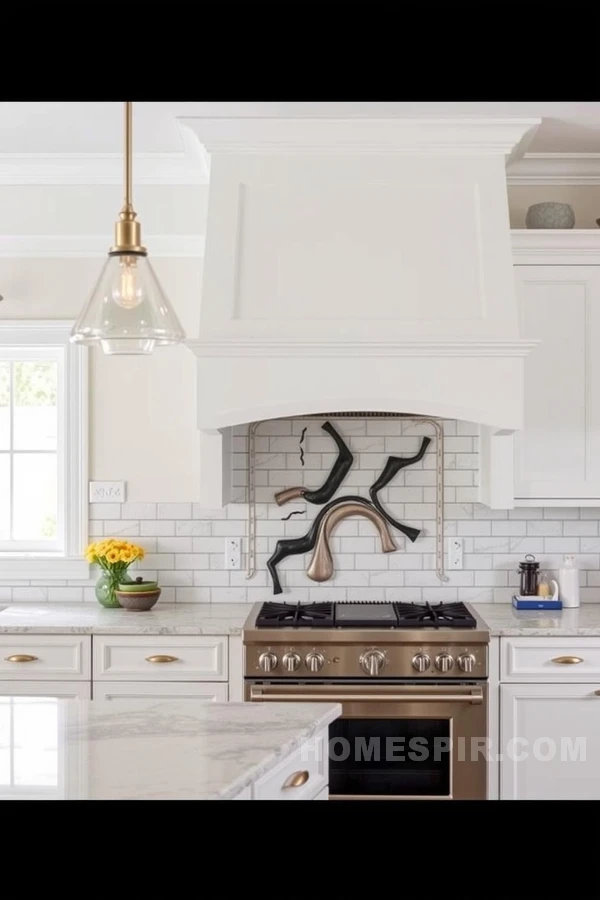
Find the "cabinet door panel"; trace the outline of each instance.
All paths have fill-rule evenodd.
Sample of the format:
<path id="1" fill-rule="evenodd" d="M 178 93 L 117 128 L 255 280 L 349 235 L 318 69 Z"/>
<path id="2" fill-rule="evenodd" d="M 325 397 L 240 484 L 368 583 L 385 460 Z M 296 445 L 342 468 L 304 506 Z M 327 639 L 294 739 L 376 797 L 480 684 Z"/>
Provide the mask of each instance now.
<path id="1" fill-rule="evenodd" d="M 525 499 L 600 499 L 600 364 L 597 357 L 600 335 L 600 266 L 522 266 L 515 269 L 519 302 L 522 337 L 540 339 L 541 343 L 525 360 L 525 398 L 524 429 L 515 439 L 515 497 Z"/>
<path id="2" fill-rule="evenodd" d="M 594 692 L 600 689 L 599 682 L 596 686 L 581 684 L 529 684 L 501 685 L 501 734 L 500 793 L 501 799 L 600 799 L 600 696 Z"/>

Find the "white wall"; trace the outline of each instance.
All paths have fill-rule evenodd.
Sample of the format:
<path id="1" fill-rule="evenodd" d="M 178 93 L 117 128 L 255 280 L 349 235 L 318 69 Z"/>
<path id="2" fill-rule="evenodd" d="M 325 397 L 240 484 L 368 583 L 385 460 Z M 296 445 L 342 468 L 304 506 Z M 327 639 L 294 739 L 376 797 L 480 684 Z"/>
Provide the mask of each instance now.
<path id="1" fill-rule="evenodd" d="M 160 348 L 150 357 L 107 358 L 95 348 L 90 355 L 90 478 L 127 481 L 128 500 L 187 501 L 194 499 L 198 488 L 198 455 L 195 358 L 186 347 Z M 0 248 L 3 235 L 34 234 L 106 235 L 107 250 L 112 240 L 112 226 L 119 209 L 121 191 L 113 186 L 99 187 L 0 187 Z M 89 296 L 103 263 L 103 257 L 91 258 L 46 259 L 24 258 L 0 258 L 0 319 L 76 318 Z M 204 231 L 206 189 L 193 187 L 143 187 L 136 194 L 145 240 L 151 250 L 153 234 L 198 234 Z M 198 330 L 202 259 L 150 257 L 187 334 L 196 337 Z"/>
<path id="2" fill-rule="evenodd" d="M 189 502 L 195 499 L 198 488 L 195 359 L 185 347 L 159 349 L 151 358 L 106 358 L 96 351 L 91 353 L 90 382 L 91 453 L 90 476 L 95 479 L 126 480 L 131 502 Z M 0 251 L 4 235 L 105 235 L 107 249 L 112 240 L 112 229 L 122 199 L 120 186 L 0 186 Z M 152 235 L 204 234 L 208 188 L 200 186 L 143 186 L 137 189 L 134 196 L 151 258 L 188 335 L 198 337 L 202 259 L 152 258 Z M 9 258 L 0 256 L 0 319 L 75 318 L 88 298 L 104 257 L 55 259 Z M 600 216 L 600 187 L 509 187 L 512 227 L 523 227 L 526 206 L 541 199 L 559 199 L 574 203 L 578 227 L 595 227 L 595 218 Z"/>
<path id="3" fill-rule="evenodd" d="M 335 571 L 333 579 L 318 585 L 305 575 L 312 554 L 302 554 L 284 560 L 278 567 L 284 592 L 279 601 L 359 600 L 509 602 L 518 584 L 518 562 L 532 552 L 541 563 L 542 570 L 555 574 L 565 552 L 578 555 L 583 602 L 598 602 L 600 595 L 600 508 L 489 510 L 476 502 L 478 427 L 470 423 L 445 421 L 445 501 L 446 535 L 458 535 L 463 541 L 463 570 L 449 572 L 449 581 L 442 586 L 435 573 L 435 441 L 421 462 L 405 469 L 380 494 L 381 503 L 400 521 L 423 530 L 414 544 L 391 528 L 398 551 L 383 555 L 374 526 L 364 519 L 350 518 L 340 523 L 330 540 Z M 303 536 L 321 507 L 298 501 L 278 508 L 272 496 L 280 489 L 300 485 L 319 487 L 332 467 L 336 455 L 334 441 L 321 430 L 322 420 L 270 421 L 259 426 L 256 440 L 257 488 L 257 574 L 247 581 L 244 570 L 224 570 L 225 541 L 228 536 L 241 538 L 244 553 L 247 548 L 247 505 L 245 499 L 247 429 L 237 427 L 234 438 L 236 501 L 223 510 L 206 510 L 193 503 L 159 503 L 91 504 L 90 539 L 125 536 L 145 546 L 147 553 L 141 572 L 160 581 L 163 591 L 159 603 L 254 602 L 271 598 L 272 590 L 265 564 L 279 538 Z M 358 494 L 364 497 L 390 455 L 412 456 L 419 448 L 421 436 L 433 434 L 430 426 L 397 420 L 359 419 L 334 422 L 355 455 L 355 462 L 337 496 Z M 95 601 L 92 584 L 0 583 L 0 601 Z M 304 468 L 300 456 L 300 436 L 306 426 Z M 292 509 L 301 513 L 283 522 Z"/>

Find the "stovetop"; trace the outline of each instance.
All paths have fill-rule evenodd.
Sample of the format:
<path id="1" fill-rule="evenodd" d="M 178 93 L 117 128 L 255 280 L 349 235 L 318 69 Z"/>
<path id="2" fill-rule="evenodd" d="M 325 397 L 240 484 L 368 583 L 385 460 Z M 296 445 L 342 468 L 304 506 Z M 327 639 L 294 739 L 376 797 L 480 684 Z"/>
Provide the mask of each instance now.
<path id="1" fill-rule="evenodd" d="M 398 602 L 298 603 L 264 602 L 256 618 L 255 627 L 275 629 L 291 627 L 298 628 L 321 629 L 341 628 L 408 629 L 444 628 L 473 629 L 477 627 L 477 622 L 464 603 L 402 603 Z"/>

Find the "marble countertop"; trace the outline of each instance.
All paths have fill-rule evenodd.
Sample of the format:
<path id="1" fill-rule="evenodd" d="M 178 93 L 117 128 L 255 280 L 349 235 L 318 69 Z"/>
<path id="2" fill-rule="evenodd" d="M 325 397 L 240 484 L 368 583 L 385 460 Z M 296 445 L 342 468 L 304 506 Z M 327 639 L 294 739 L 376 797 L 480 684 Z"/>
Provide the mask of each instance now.
<path id="1" fill-rule="evenodd" d="M 21 633 L 50 634 L 71 633 L 75 634 L 170 635 L 240 635 L 245 621 L 251 609 L 251 604 L 217 604 L 159 605 L 147 612 L 138 612 L 121 609 L 106 609 L 96 603 L 54 603 L 50 604 L 20 603 L 6 606 L 0 613 L 0 634 Z"/>
<path id="2" fill-rule="evenodd" d="M 600 636 L 600 603 L 583 605 L 577 608 L 558 611 L 546 610 L 515 610 L 511 604 L 481 604 L 476 607 L 478 613 L 489 629 L 491 636 Z"/>
<path id="3" fill-rule="evenodd" d="M 0 799 L 113 800 L 163 800 L 232 799 L 341 714 L 341 705 L 321 703 L 224 704 L 161 700 L 141 700 L 133 702 L 63 700 L 44 698 L 1 697 L 0 702 L 0 724 L 4 715 L 12 715 L 16 726 L 20 724 L 19 751 L 15 756 L 14 786 L 0 779 Z"/>
<path id="4" fill-rule="evenodd" d="M 252 608 L 251 604 L 216 604 L 160 605 L 148 612 L 134 612 L 121 609 L 106 609 L 95 603 L 21 603 L 6 606 L 0 613 L 0 634 L 21 633 L 52 634 L 71 633 L 75 634 L 170 635 L 241 635 L 244 623 Z M 479 604 L 475 607 L 478 614 L 490 630 L 491 636 L 575 636 L 600 636 L 600 604 L 585 604 L 578 608 L 559 611 L 518 611 L 507 604 Z"/>

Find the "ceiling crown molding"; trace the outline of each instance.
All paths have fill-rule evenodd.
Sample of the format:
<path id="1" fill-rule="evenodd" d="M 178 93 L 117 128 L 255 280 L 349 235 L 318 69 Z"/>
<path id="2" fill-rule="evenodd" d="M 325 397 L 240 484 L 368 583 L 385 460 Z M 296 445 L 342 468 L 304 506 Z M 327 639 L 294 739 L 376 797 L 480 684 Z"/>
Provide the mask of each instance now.
<path id="1" fill-rule="evenodd" d="M 600 184 L 600 153 L 527 153 L 524 157 L 512 163 L 507 170 L 508 185 L 534 185 L 539 184 L 574 185 L 578 184 L 585 185 Z"/>
<path id="2" fill-rule="evenodd" d="M 0 185 L 102 185 L 123 184 L 123 155 L 117 153 L 89 154 L 83 153 L 39 154 L 0 154 Z M 208 175 L 202 155 L 191 145 L 187 145 L 184 153 L 146 153 L 136 154 L 133 161 L 135 185 L 202 185 L 207 183 Z"/>
<path id="3" fill-rule="evenodd" d="M 110 235 L 0 235 L 0 258 L 84 258 L 105 257 L 111 244 Z M 151 257 L 201 258 L 204 254 L 204 235 L 179 235 L 169 234 L 167 235 L 146 235 L 144 241 Z"/>

